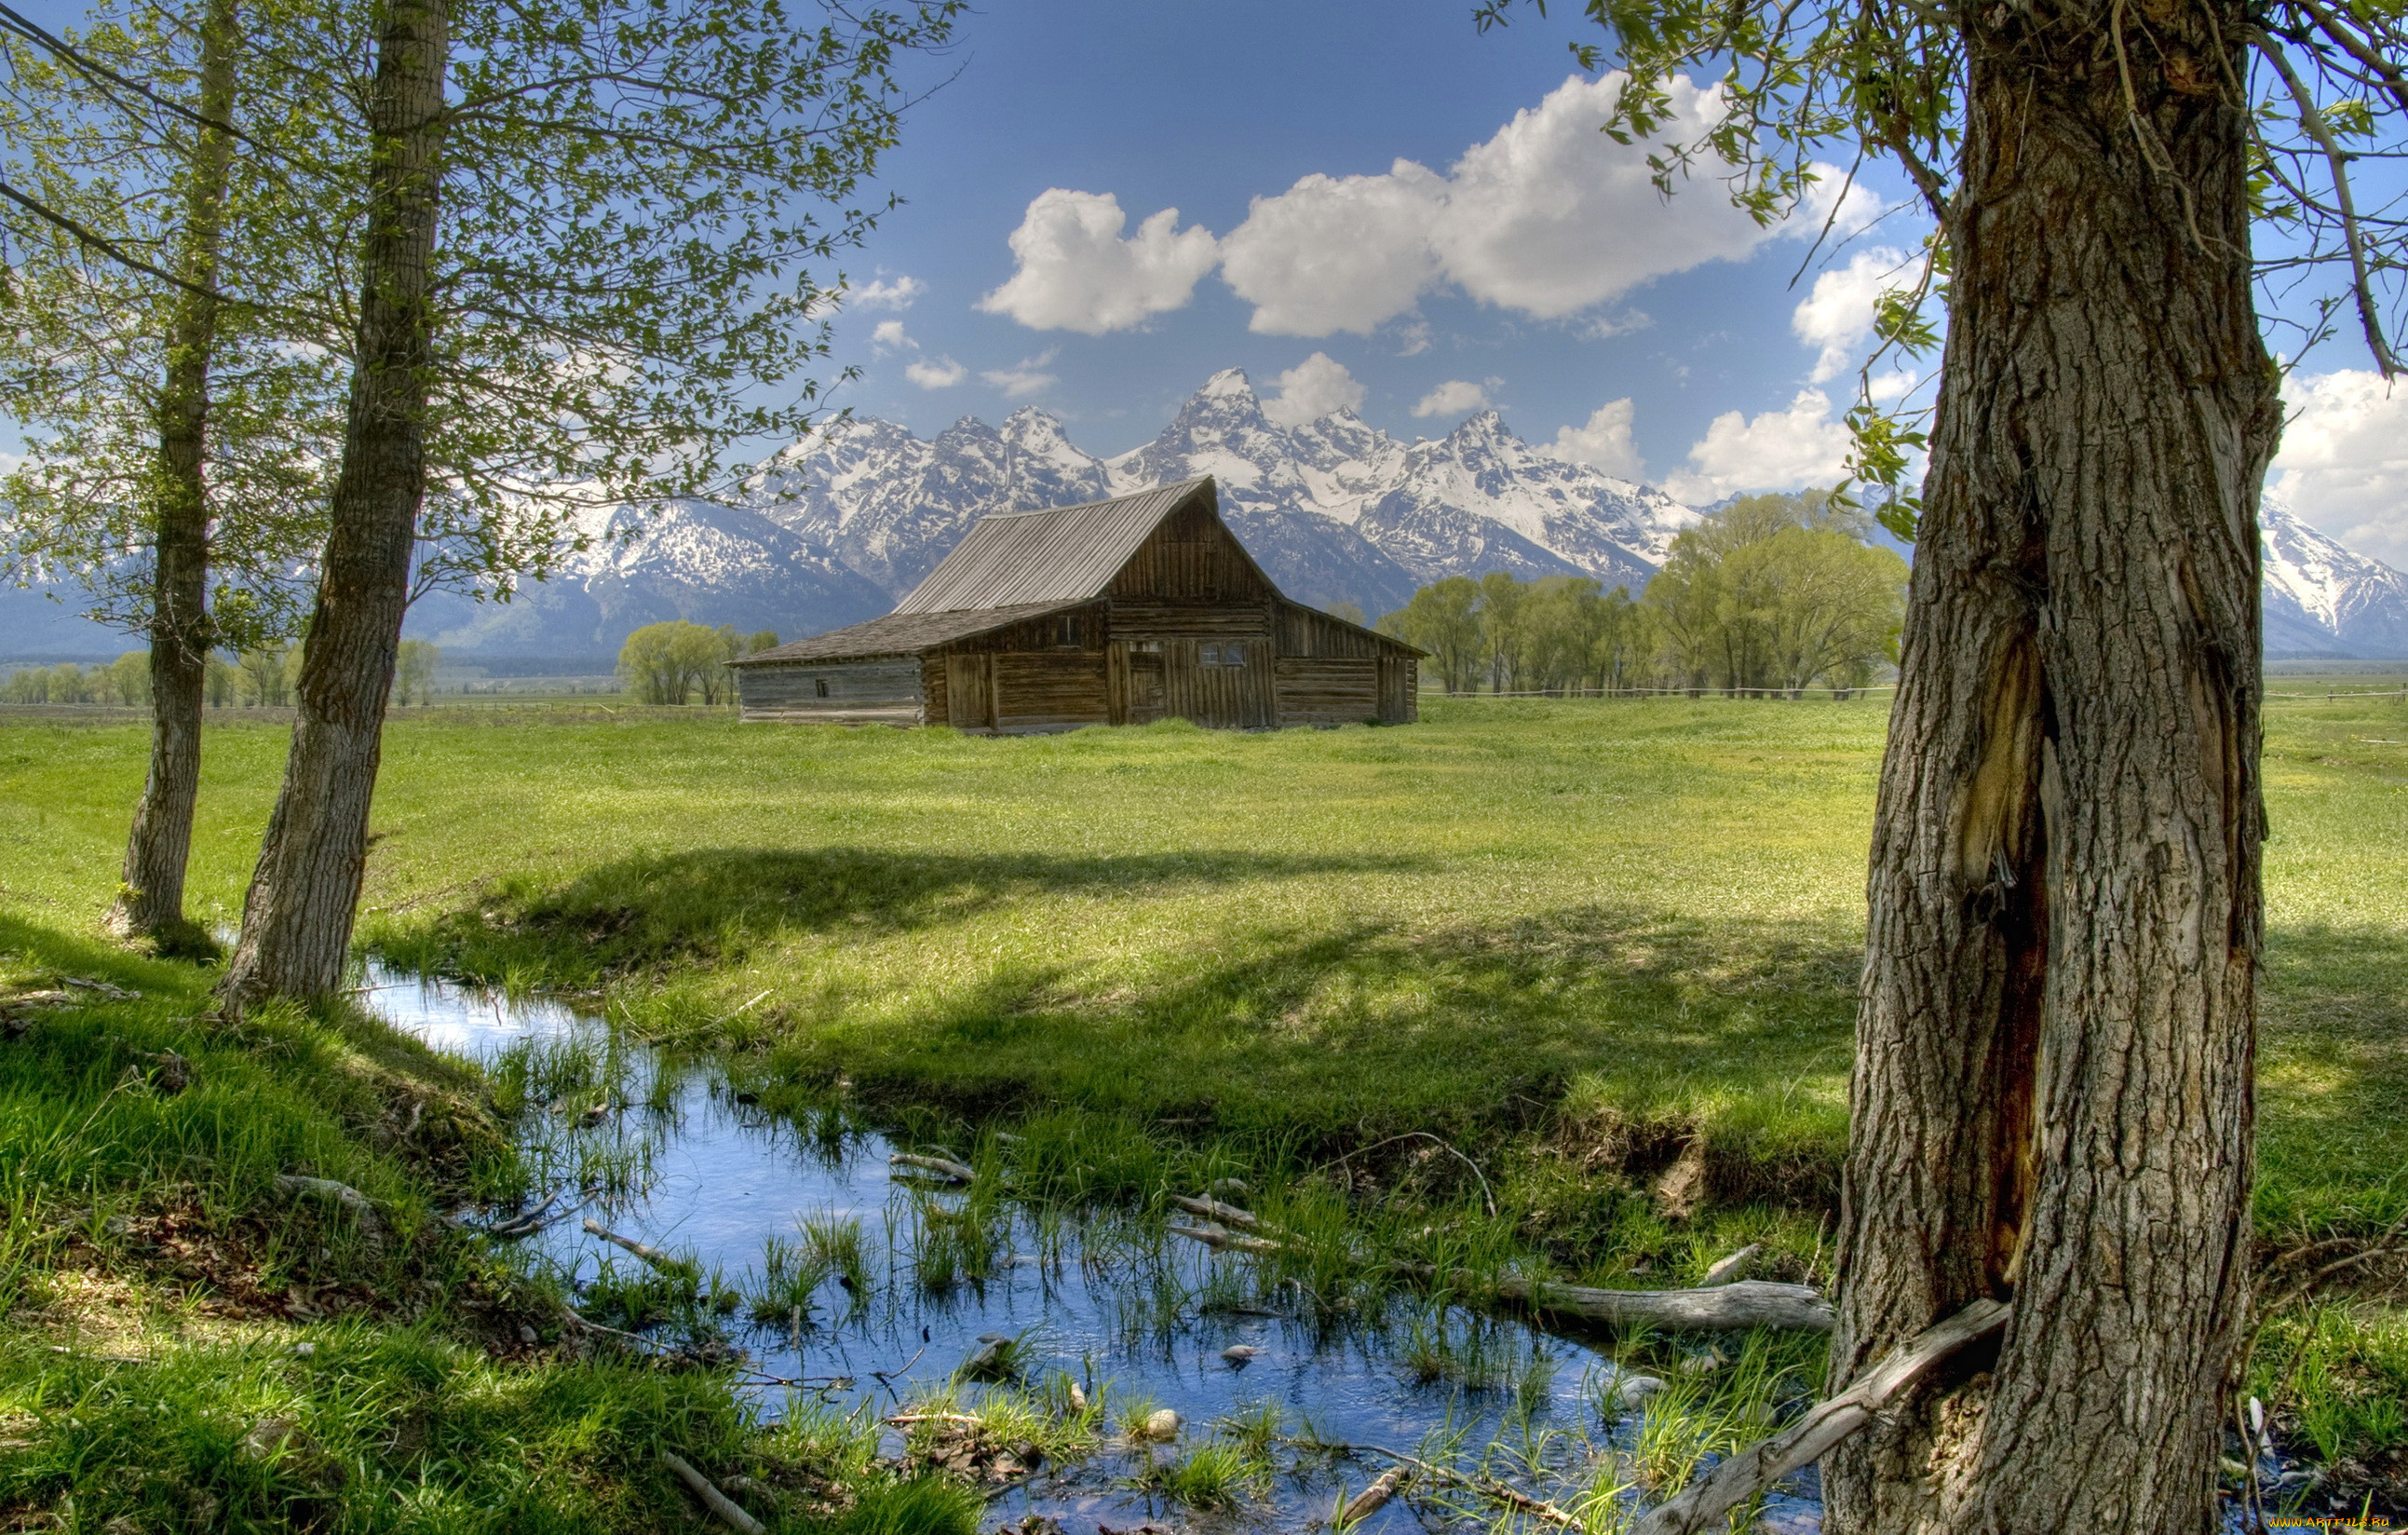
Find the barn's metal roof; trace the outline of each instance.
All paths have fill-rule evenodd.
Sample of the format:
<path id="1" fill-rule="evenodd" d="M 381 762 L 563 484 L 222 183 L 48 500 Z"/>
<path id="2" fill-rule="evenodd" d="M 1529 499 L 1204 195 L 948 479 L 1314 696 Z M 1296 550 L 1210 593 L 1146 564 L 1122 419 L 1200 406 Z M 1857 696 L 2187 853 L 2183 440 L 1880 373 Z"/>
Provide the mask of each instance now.
<path id="1" fill-rule="evenodd" d="M 846 659 L 910 653 L 1077 605 L 1078 601 L 1022 603 L 1001 608 L 935 613 L 897 612 L 844 628 L 791 642 L 732 661 L 731 667 L 801 661 Z"/>
<path id="2" fill-rule="evenodd" d="M 935 569 L 896 606 L 894 616 L 997 610 L 1009 606 L 1084 601 L 1099 596 L 1155 527 L 1174 510 L 1197 495 L 1216 503 L 1210 476 L 1103 501 L 1047 510 L 986 516 L 981 519 Z"/>

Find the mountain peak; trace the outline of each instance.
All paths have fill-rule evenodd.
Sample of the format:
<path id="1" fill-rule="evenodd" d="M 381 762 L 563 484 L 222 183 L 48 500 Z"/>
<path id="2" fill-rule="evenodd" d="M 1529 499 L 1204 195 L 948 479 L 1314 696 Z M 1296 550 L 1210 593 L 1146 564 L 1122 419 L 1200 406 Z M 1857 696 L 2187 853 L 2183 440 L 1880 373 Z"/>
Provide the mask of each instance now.
<path id="1" fill-rule="evenodd" d="M 1257 397 L 1243 368 L 1232 367 L 1221 370 L 1211 376 L 1197 393 L 1197 398 L 1212 399 L 1242 397 L 1251 401 Z"/>

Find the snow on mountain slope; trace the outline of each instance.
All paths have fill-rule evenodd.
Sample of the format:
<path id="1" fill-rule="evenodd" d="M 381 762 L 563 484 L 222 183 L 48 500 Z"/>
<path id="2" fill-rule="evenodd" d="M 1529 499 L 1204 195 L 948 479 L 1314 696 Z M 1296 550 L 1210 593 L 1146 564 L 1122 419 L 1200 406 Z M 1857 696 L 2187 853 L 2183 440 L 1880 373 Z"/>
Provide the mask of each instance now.
<path id="1" fill-rule="evenodd" d="M 1344 410 L 1295 428 L 1270 422 L 1242 371 L 1214 374 L 1151 443 L 1104 462 L 1072 445 L 1055 417 L 1030 408 L 1015 412 L 999 430 L 967 419 L 926 443 L 884 422 L 861 421 L 777 456 L 747 483 L 745 500 L 781 524 L 829 544 L 849 566 L 896 596 L 913 585 L 981 513 L 1066 504 L 1211 474 L 1219 481 L 1223 513 L 1275 581 L 1304 602 L 1353 602 L 1373 614 L 1400 605 L 1416 586 L 1441 576 L 1507 568 L 1526 575 L 1590 574 L 1611 583 L 1641 583 L 1694 513 L 1661 493 L 1555 458 L 1514 438 L 1493 411 L 1481 414 L 1445 439 L 1401 444 Z"/>
<path id="2" fill-rule="evenodd" d="M 2261 506 L 2262 587 L 2267 653 L 2392 657 L 2408 656 L 2408 577 L 2379 561 L 2355 552 L 2307 525 L 2286 508 L 2270 500 Z"/>

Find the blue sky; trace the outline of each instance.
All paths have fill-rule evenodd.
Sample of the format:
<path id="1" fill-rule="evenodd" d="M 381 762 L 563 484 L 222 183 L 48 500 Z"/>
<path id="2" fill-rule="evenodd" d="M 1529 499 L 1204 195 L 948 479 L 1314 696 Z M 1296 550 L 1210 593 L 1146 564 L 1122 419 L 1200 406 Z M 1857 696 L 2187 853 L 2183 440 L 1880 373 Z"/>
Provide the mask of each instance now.
<path id="1" fill-rule="evenodd" d="M 864 369 L 847 402 L 927 434 L 968 413 L 994 419 L 1024 403 L 1054 409 L 1092 452 L 1115 452 L 1148 439 L 1211 371 L 1242 366 L 1265 393 L 1318 352 L 1361 388 L 1360 415 L 1403 436 L 1443 434 L 1484 399 L 1533 441 L 1585 426 L 1599 407 L 1628 399 L 1633 466 L 1656 480 L 1679 472 L 1717 415 L 1788 410 L 1821 354 L 1793 333 L 1792 313 L 1817 280 L 1813 270 L 1791 287 L 1809 242 L 1757 234 L 1713 182 L 1695 185 L 1668 206 L 1646 185 L 1637 154 L 1597 134 L 1602 89 L 1581 76 L 1566 50 L 1578 29 L 1559 18 L 1478 35 L 1466 0 L 1098 4 L 1089 0 L 1025 0 L 968 17 L 959 45 L 935 69 L 953 78 L 914 112 L 882 179 L 907 201 L 847 265 L 863 297 L 838 321 L 842 359 Z M 1240 297 L 1295 286 L 1281 274 L 1376 245 L 1337 209 L 1283 205 L 1310 227 L 1267 233 L 1261 219 L 1216 263 L 1205 247 L 1249 226 L 1250 208 L 1312 178 L 1369 179 L 1324 190 L 1323 202 L 1401 202 L 1407 224 L 1426 216 L 1430 186 L 1391 168 L 1411 161 L 1449 202 L 1466 199 L 1451 171 L 1474 146 L 1493 146 L 1480 170 L 1485 203 L 1455 221 L 1476 224 L 1535 215 L 1620 164 L 1620 179 L 1551 245 L 1505 229 L 1484 249 L 1458 250 L 1414 297 L 1382 318 L 1358 274 L 1331 273 L 1322 291 Z M 1140 257 L 1117 263 L 1105 248 L 1030 272 L 1011 238 L 1049 193 L 1056 217 L 1111 217 L 1096 199 L 1111 198 Z M 1912 243 L 1921 225 L 1895 219 L 1848 249 Z M 1122 313 L 1080 312 L 1080 297 L 1112 289 L 1120 275 Z M 1876 177 L 1857 208 L 1901 200 L 1897 184 Z M 1349 393 L 1327 365 L 1312 365 L 1326 399 Z M 1385 241 L 1410 268 L 1417 235 L 1410 228 Z M 1168 208 L 1176 221 L 1150 243 L 1140 229 Z M 1126 275 L 1150 251 L 1163 270 Z M 1449 237 L 1455 246 L 1480 245 L 1477 228 Z M 1854 378 L 1824 380 L 1835 400 Z"/>
<path id="2" fill-rule="evenodd" d="M 1886 214 L 1799 273 L 1810 243 L 1794 231 L 1755 236 L 1710 181 L 1692 184 L 1668 204 L 1644 184 L 1635 155 L 1594 132 L 1603 96 L 1566 51 L 1585 23 L 1524 7 L 1514 27 L 1477 34 L 1469 1 L 1018 0 L 968 16 L 955 49 L 922 68 L 945 83 L 915 110 L 882 179 L 907 201 L 846 265 L 860 296 L 838 320 L 839 359 L 864 370 L 841 401 L 929 435 L 965 414 L 995 421 L 1024 403 L 1054 410 L 1090 452 L 1115 453 L 1148 439 L 1211 372 L 1234 365 L 1297 415 L 1340 402 L 1402 437 L 1440 435 L 1490 402 L 1521 436 L 1697 499 L 1828 480 L 1872 298 L 1924 230 L 1899 178 L 1874 168 L 1843 222 Z M 2313 522 L 2371 553 L 2408 564 L 2408 392 L 2386 389 L 2344 335 L 2294 378 L 2295 423 L 2272 486 Z"/>

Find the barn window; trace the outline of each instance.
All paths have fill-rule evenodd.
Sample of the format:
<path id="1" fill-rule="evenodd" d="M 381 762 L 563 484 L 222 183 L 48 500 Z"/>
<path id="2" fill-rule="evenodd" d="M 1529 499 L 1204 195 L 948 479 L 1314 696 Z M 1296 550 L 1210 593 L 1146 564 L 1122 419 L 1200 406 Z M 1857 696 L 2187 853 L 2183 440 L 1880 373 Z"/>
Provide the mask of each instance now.
<path id="1" fill-rule="evenodd" d="M 1057 647 L 1075 648 L 1081 644 L 1081 630 L 1079 614 L 1063 614 L 1058 620 L 1056 640 Z"/>
<path id="2" fill-rule="evenodd" d="M 1245 663 L 1245 647 L 1243 642 L 1206 642 L 1199 645 L 1199 665 L 1206 667 L 1242 667 Z"/>
<path id="3" fill-rule="evenodd" d="M 816 696 L 824 698 L 829 696 L 828 681 L 824 678 L 816 678 L 814 681 L 814 691 Z"/>

